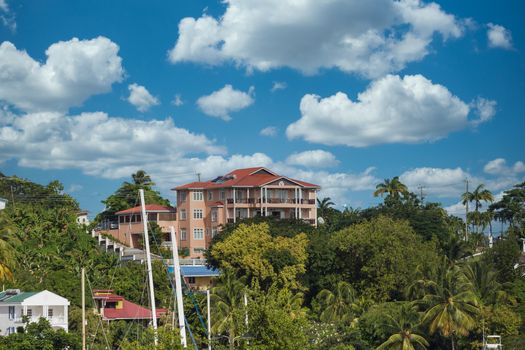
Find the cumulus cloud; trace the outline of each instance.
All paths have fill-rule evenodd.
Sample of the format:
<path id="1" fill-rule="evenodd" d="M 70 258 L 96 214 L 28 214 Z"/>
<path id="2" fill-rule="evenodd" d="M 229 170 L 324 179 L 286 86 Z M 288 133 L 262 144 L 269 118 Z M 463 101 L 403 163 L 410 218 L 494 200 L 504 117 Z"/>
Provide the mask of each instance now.
<path id="1" fill-rule="evenodd" d="M 88 98 L 93 95 L 109 92 L 113 83 L 121 81 L 124 73 L 121 63 L 122 59 L 118 56 L 119 46 L 105 37 L 98 37 L 91 40 L 81 40 L 74 38 L 68 41 L 62 41 L 52 44 L 46 51 L 47 59 L 45 63 L 40 63 L 29 56 L 27 52 L 18 50 L 11 42 L 6 41 L 0 44 L 0 76 L 2 80 L 0 87 L 0 99 L 25 111 L 66 111 L 69 107 L 81 105 Z"/>
<path id="2" fill-rule="evenodd" d="M 287 127 L 286 133 L 289 138 L 302 138 L 307 141 L 329 145 L 345 145 L 355 147 L 364 147 L 377 144 L 398 143 L 413 143 L 430 142 L 446 137 L 449 133 L 460 130 L 474 123 L 478 124 L 487 120 L 488 112 L 484 110 L 479 119 L 469 121 L 470 106 L 441 85 L 435 84 L 421 75 L 408 75 L 402 78 L 396 75 L 388 75 L 373 82 L 365 91 L 358 94 L 356 101 L 352 101 L 345 93 L 339 92 L 332 96 L 324 98 L 310 94 L 303 96 L 300 103 L 301 118 Z M 487 102 L 485 108 L 494 106 Z"/>
<path id="3" fill-rule="evenodd" d="M 20 166 L 48 169 L 79 169 L 89 175 L 111 178 L 127 176 L 137 169 L 161 166 L 171 163 L 179 163 L 181 158 L 197 154 L 223 154 L 225 149 L 203 135 L 192 133 L 185 129 L 176 127 L 171 119 L 161 120 L 141 120 L 112 117 L 102 112 L 88 113 L 72 116 L 67 116 L 57 113 L 43 112 L 24 115 L 8 120 L 0 119 L 0 162 L 10 159 L 17 159 Z"/>
<path id="4" fill-rule="evenodd" d="M 276 127 L 273 126 L 269 126 L 264 128 L 260 131 L 260 135 L 262 136 L 273 137 L 277 135 L 277 131 L 278 131 Z"/>
<path id="5" fill-rule="evenodd" d="M 217 117 L 227 121 L 231 120 L 230 114 L 246 108 L 254 103 L 253 92 L 254 90 L 252 86 L 247 93 L 239 90 L 235 90 L 231 85 L 227 84 L 221 89 L 213 92 L 209 95 L 203 96 L 197 100 L 197 104 L 202 111 L 206 114 L 213 117 Z"/>
<path id="6" fill-rule="evenodd" d="M 160 103 L 158 99 L 150 94 L 148 90 L 143 86 L 133 83 L 128 86 L 128 90 L 130 91 L 130 95 L 127 99 L 128 102 L 137 108 L 141 112 L 147 111 L 151 107 L 159 104 Z"/>
<path id="7" fill-rule="evenodd" d="M 489 47 L 494 48 L 500 48 L 509 50 L 513 48 L 512 41 L 512 36 L 510 31 L 503 26 L 491 23 L 488 23 L 488 28 L 487 33 L 488 43 Z"/>
<path id="8" fill-rule="evenodd" d="M 168 52 L 171 63 L 190 61 L 212 65 L 233 62 L 238 66 L 264 71 L 280 67 L 291 67 L 310 75 L 323 68 L 336 68 L 348 73 L 355 73 L 369 77 L 377 77 L 389 72 L 400 70 L 408 63 L 419 60 L 427 55 L 436 33 L 444 39 L 461 37 L 464 25 L 454 16 L 443 11 L 437 3 L 427 3 L 417 0 L 371 0 L 363 2 L 342 0 L 326 1 L 309 0 L 303 1 L 288 1 L 226 0 L 226 12 L 217 19 L 205 14 L 199 18 L 184 17 L 179 23 L 179 35 L 174 47 Z"/>
<path id="9" fill-rule="evenodd" d="M 175 106 L 178 107 L 182 106 L 184 103 L 180 94 L 176 94 L 173 99 L 171 103 Z"/>
<path id="10" fill-rule="evenodd" d="M 459 167 L 455 168 L 440 168 L 422 167 L 418 168 L 412 169 L 401 174 L 400 181 L 407 185 L 411 191 L 416 192 L 418 186 L 423 186 L 426 193 L 430 195 L 434 195 L 440 197 L 454 197 L 465 191 L 465 181 L 467 178 L 473 181 L 473 176 Z"/>
<path id="11" fill-rule="evenodd" d="M 521 161 L 516 162 L 511 166 L 507 166 L 505 158 L 498 158 L 488 162 L 484 167 L 484 172 L 488 174 L 495 175 L 516 175 L 525 172 L 525 164 Z"/>
<path id="12" fill-rule="evenodd" d="M 278 90 L 282 90 L 287 88 L 287 86 L 286 82 L 284 82 L 276 81 L 275 83 L 274 81 L 271 90 L 271 92 L 274 92 Z"/>
<path id="13" fill-rule="evenodd" d="M 322 150 L 310 150 L 291 154 L 286 160 L 286 164 L 301 166 L 305 167 L 322 168 L 337 166 L 339 162 L 333 154 L 329 152 Z"/>

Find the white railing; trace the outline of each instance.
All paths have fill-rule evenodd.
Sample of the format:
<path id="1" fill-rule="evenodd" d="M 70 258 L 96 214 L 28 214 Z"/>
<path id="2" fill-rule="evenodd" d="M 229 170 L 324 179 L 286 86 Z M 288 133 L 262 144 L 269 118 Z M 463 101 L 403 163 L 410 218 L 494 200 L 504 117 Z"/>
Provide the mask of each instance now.
<path id="1" fill-rule="evenodd" d="M 44 318 L 48 320 L 51 325 L 65 324 L 66 322 L 65 317 L 61 316 L 48 316 L 47 318 L 42 316 L 30 316 L 32 317 L 26 316 L 27 317 L 21 316 L 19 316 L 15 318 L 15 323 L 26 323 L 24 322 L 34 323 L 38 322 L 40 318 Z"/>

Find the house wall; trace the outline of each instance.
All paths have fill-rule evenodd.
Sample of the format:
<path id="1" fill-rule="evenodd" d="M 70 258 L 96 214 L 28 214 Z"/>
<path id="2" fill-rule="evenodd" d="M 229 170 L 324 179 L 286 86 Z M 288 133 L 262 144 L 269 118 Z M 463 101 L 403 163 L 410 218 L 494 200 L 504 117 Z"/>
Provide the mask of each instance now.
<path id="1" fill-rule="evenodd" d="M 177 190 L 177 206 L 178 210 L 177 233 L 179 247 L 188 248 L 191 258 L 202 258 L 204 253 L 199 250 L 205 249 L 210 245 L 214 231 L 218 232 L 221 226 L 234 221 L 238 218 L 253 217 L 261 213 L 262 209 L 267 208 L 267 215 L 271 216 L 275 212 L 279 212 L 279 217 L 284 219 L 298 217 L 313 225 L 317 224 L 317 216 L 316 199 L 317 193 L 315 189 L 306 189 L 289 182 L 282 184 L 277 183 L 268 186 L 266 191 L 261 188 L 249 188 L 245 187 L 231 188 L 219 188 L 207 190 Z M 194 232 L 195 228 L 203 229 L 204 233 L 203 239 L 195 239 Z M 196 208 L 202 210 L 202 219 L 195 219 L 193 213 Z M 197 191 L 202 191 L 202 200 L 195 200 L 192 194 Z M 217 220 L 212 222 L 212 213 L 215 209 L 217 213 Z M 182 239 L 181 230 L 186 230 L 186 239 Z M 182 219 L 181 214 L 184 210 L 186 214 L 186 219 Z M 217 202 L 221 202 L 222 206 L 218 206 Z M 263 202 L 261 205 L 261 196 L 263 196 Z M 234 189 L 235 191 L 235 204 L 234 200 Z M 225 193 L 223 198 L 221 192 Z M 304 199 L 299 202 L 299 198 Z"/>
<path id="2" fill-rule="evenodd" d="M 24 326 L 24 313 L 25 315 L 30 308 L 32 316 L 28 318 L 28 322 L 38 322 L 40 318 L 44 318 L 48 320 L 52 327 L 56 329 L 61 328 L 68 332 L 68 309 L 67 305 L 32 305 L 12 304 L 0 305 L 0 335 L 4 336 L 9 335 L 12 331 L 16 332 L 16 328 Z M 15 312 L 14 317 L 10 317 L 9 312 L 9 307 L 14 305 Z M 53 315 L 49 316 L 49 309 L 53 309 Z"/>

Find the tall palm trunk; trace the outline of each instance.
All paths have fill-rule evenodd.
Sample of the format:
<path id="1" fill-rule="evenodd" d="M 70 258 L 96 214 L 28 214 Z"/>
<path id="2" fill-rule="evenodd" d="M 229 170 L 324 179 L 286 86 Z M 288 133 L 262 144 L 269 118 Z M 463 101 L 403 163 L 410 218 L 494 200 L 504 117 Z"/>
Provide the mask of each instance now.
<path id="1" fill-rule="evenodd" d="M 228 340 L 229 344 L 229 348 L 230 350 L 234 350 L 235 346 L 234 347 L 235 337 L 235 333 L 234 329 L 230 329 Z"/>
<path id="2" fill-rule="evenodd" d="M 455 350 L 454 337 L 455 336 L 451 335 L 451 349 L 454 350 Z"/>

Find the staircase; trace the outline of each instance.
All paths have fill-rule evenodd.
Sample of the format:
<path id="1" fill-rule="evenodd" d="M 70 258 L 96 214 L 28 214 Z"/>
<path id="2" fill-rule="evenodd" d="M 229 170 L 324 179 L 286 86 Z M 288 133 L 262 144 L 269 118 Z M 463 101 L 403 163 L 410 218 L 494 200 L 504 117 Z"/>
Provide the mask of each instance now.
<path id="1" fill-rule="evenodd" d="M 118 254 L 120 261 L 137 261 L 143 263 L 146 258 L 146 253 L 144 250 L 136 248 L 131 248 L 106 236 L 101 235 L 101 233 L 94 230 L 92 230 L 91 234 L 93 238 L 97 239 L 99 246 L 107 252 Z M 154 260 L 156 259 L 160 260 L 162 257 L 155 254 L 151 254 L 151 258 Z"/>

